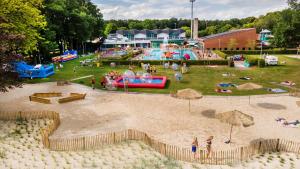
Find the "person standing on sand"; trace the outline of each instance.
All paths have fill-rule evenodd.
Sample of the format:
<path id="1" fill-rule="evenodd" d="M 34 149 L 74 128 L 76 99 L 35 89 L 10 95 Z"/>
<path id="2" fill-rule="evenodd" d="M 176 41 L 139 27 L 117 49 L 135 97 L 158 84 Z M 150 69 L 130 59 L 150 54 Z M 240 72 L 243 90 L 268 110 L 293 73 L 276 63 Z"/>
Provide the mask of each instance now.
<path id="1" fill-rule="evenodd" d="M 95 85 L 96 81 L 94 76 L 91 81 L 92 86 L 93 90 L 95 89 Z"/>
<path id="2" fill-rule="evenodd" d="M 126 78 L 124 80 L 124 89 L 127 94 L 128 92 L 128 88 L 129 80 L 130 79 Z"/>
<path id="3" fill-rule="evenodd" d="M 207 158 L 208 158 L 211 152 L 212 141 L 214 137 L 212 136 L 210 136 L 206 141 L 207 145 L 206 143 L 207 153 Z"/>
<path id="4" fill-rule="evenodd" d="M 194 159 L 196 159 L 198 144 L 198 142 L 197 137 L 195 137 L 192 143 L 192 151 L 194 155 Z"/>

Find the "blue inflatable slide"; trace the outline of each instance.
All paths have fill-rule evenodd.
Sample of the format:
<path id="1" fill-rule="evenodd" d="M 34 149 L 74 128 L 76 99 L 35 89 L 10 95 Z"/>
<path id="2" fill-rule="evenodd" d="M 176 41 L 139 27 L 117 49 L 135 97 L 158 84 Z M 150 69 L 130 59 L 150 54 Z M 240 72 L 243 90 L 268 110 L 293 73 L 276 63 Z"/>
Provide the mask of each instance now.
<path id="1" fill-rule="evenodd" d="M 51 65 L 41 65 L 41 64 L 34 66 L 29 65 L 25 62 L 23 61 L 19 61 L 21 62 L 16 62 L 14 63 L 15 69 L 18 73 L 20 78 L 45 78 L 54 74 L 54 67 L 51 63 Z"/>

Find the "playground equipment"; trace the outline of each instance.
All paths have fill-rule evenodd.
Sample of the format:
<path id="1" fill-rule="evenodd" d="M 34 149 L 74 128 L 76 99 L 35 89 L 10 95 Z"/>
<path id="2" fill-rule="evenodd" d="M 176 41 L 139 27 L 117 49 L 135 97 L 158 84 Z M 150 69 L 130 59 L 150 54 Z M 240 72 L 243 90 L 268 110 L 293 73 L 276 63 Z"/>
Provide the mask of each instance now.
<path id="1" fill-rule="evenodd" d="M 54 66 L 52 65 L 41 65 L 41 64 L 34 66 L 29 65 L 25 62 L 21 61 L 20 62 L 16 62 L 14 63 L 15 69 L 18 73 L 20 78 L 45 78 L 54 74 Z"/>
<path id="2" fill-rule="evenodd" d="M 167 77 L 165 76 L 152 76 L 151 80 L 149 79 L 147 79 L 141 80 L 144 79 L 137 76 L 135 76 L 128 84 L 128 88 L 152 88 L 163 89 L 165 86 L 167 81 Z M 124 88 L 124 79 L 127 77 L 120 77 L 115 81 L 114 85 L 119 88 Z M 149 77 L 148 75 L 147 77 Z"/>
<path id="3" fill-rule="evenodd" d="M 35 102 L 46 104 L 51 104 L 51 103 L 50 99 L 47 99 L 47 97 L 58 97 L 62 96 L 62 93 L 58 92 L 54 92 L 50 93 L 34 93 L 33 95 L 29 96 L 29 100 Z"/>
<path id="4" fill-rule="evenodd" d="M 183 77 L 182 73 L 178 72 L 177 72 L 174 74 L 176 81 L 182 81 Z"/>
<path id="5" fill-rule="evenodd" d="M 69 97 L 62 98 L 57 101 L 61 104 L 62 103 L 73 102 L 71 101 L 81 100 L 85 99 L 86 94 L 72 93 L 71 93 Z"/>
<path id="6" fill-rule="evenodd" d="M 52 60 L 54 62 L 65 62 L 76 59 L 77 57 L 78 59 L 78 54 L 76 50 L 71 50 L 69 51 L 65 51 L 63 55 L 61 56 L 53 57 Z"/>

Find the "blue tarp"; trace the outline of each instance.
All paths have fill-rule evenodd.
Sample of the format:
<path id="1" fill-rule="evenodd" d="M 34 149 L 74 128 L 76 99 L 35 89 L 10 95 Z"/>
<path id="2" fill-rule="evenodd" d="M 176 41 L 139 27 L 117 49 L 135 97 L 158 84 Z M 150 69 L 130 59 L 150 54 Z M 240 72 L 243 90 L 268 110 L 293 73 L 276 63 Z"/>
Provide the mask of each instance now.
<path id="1" fill-rule="evenodd" d="M 15 69 L 18 73 L 20 78 L 45 78 L 54 74 L 54 68 L 53 64 L 49 65 L 45 65 L 35 66 L 29 65 L 25 62 L 21 61 L 19 62 L 15 62 L 14 65 Z"/>

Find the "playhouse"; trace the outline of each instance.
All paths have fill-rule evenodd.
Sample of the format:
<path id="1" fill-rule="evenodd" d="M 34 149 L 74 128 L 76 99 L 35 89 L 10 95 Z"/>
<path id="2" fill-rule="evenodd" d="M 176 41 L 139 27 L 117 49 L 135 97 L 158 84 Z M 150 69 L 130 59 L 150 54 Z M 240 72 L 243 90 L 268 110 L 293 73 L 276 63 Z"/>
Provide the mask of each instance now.
<path id="1" fill-rule="evenodd" d="M 35 66 L 29 65 L 25 62 L 21 61 L 22 62 L 16 62 L 14 63 L 15 69 L 18 73 L 20 78 L 45 78 L 54 74 L 54 66 L 52 65 L 43 65 L 39 64 Z"/>
<path id="2" fill-rule="evenodd" d="M 67 50 L 67 52 L 66 50 L 62 56 L 53 57 L 52 60 L 54 62 L 65 62 L 76 59 L 78 56 L 78 54 L 76 50 Z"/>

